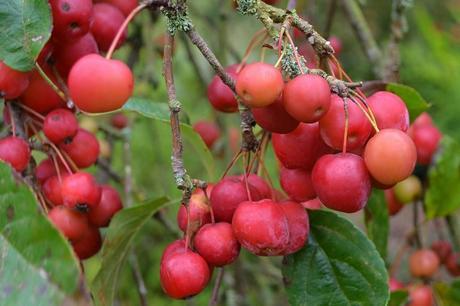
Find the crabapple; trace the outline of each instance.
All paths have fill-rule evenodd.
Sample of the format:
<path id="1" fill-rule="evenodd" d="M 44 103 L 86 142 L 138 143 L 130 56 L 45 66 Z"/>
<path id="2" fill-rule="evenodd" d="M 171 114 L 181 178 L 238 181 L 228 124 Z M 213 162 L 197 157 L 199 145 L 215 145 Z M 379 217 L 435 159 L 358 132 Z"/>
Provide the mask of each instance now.
<path id="1" fill-rule="evenodd" d="M 129 67 L 124 63 L 118 60 L 107 59 L 97 54 L 90 54 L 83 57 L 74 64 L 69 74 L 68 80 L 68 84 L 70 95 L 75 104 L 83 111 L 91 113 L 97 113 L 113 111 L 122 107 L 130 97 L 133 91 L 134 81 L 132 73 Z"/>
<path id="2" fill-rule="evenodd" d="M 378 128 L 383 129 L 389 129 L 387 128 L 398 129 L 404 131 L 404 132 L 408 130 L 409 126 L 409 113 L 407 108 L 403 100 L 398 96 L 390 92 L 384 91 L 379 91 L 367 98 L 367 102 L 375 117 L 377 124 Z"/>
<path id="3" fill-rule="evenodd" d="M 219 139 L 220 135 L 220 129 L 215 123 L 206 121 L 198 121 L 193 125 L 193 129 L 199 134 L 204 142 L 208 148 L 211 148 L 218 139 Z"/>
<path id="4" fill-rule="evenodd" d="M 254 108 L 251 110 L 255 120 L 257 124 L 266 130 L 274 133 L 285 134 L 290 132 L 297 128 L 300 123 L 290 115 L 285 109 L 283 105 L 283 100 L 281 95 L 275 102 L 265 107 L 259 108 Z"/>
<path id="5" fill-rule="evenodd" d="M 411 254 L 409 261 L 410 271 L 413 276 L 418 277 L 431 277 L 436 273 L 439 268 L 440 262 L 439 258 L 433 250 L 429 249 L 422 249 L 418 250 Z"/>
<path id="6" fill-rule="evenodd" d="M 81 128 L 79 128 L 77 132 L 70 142 L 64 142 L 60 143 L 59 147 L 66 153 L 79 168 L 85 168 L 90 166 L 95 163 L 99 155 L 100 151 L 99 143 L 97 139 L 94 135 L 87 131 Z"/>
<path id="7" fill-rule="evenodd" d="M 316 195 L 311 178 L 311 174 L 307 171 L 303 169 L 290 169 L 282 167 L 280 170 L 280 182 L 281 186 L 291 199 L 297 201 L 301 202 L 313 199 L 317 196 Z"/>
<path id="8" fill-rule="evenodd" d="M 232 90 L 222 81 L 218 75 L 213 77 L 213 78 L 207 89 L 207 93 L 208 99 L 213 107 L 217 110 L 223 112 L 227 113 L 238 112 L 238 103 Z M 233 79 L 237 80 L 237 70 L 240 65 L 235 64 L 224 69 Z"/>
<path id="9" fill-rule="evenodd" d="M 328 208 L 343 212 L 349 213 L 356 212 L 362 209 L 366 204 L 371 192 L 371 183 L 369 175 L 364 162 L 362 158 L 351 153 L 340 153 L 338 154 L 328 154 L 321 157 L 316 163 L 312 171 L 312 180 L 314 189 L 316 192 L 320 201 Z"/>
<path id="10" fill-rule="evenodd" d="M 282 92 L 284 87 L 284 82 L 280 70 L 271 65 L 260 62 L 256 62 L 245 66 L 240 72 L 237 77 L 236 86 L 236 91 L 246 105 L 250 107 L 264 107 L 273 103 L 278 99 Z"/>
<path id="11" fill-rule="evenodd" d="M 89 226 L 87 218 L 85 214 L 73 209 L 63 206 L 56 206 L 51 209 L 48 214 L 48 218 L 63 235 L 68 239 L 72 241 L 79 241 L 83 237 Z"/>
<path id="12" fill-rule="evenodd" d="M 18 172 L 24 171 L 27 167 L 29 163 L 31 156 L 31 152 L 29 146 L 27 142 L 21 138 L 14 136 L 9 136 L 0 140 L 0 160 L 1 160 L 7 163 Z"/>
<path id="13" fill-rule="evenodd" d="M 83 172 L 78 172 L 71 175 L 66 176 L 63 180 L 61 186 L 61 191 L 63 199 L 64 205 L 71 208 L 82 206 L 84 205 L 91 209 L 99 204 L 101 197 L 101 188 L 96 182 L 94 178 L 91 174 Z"/>
<path id="14" fill-rule="evenodd" d="M 4 63 L 5 62 L 0 61 L 0 98 L 3 98 L 9 100 L 17 98 L 28 88 L 29 82 L 30 73 L 18 71 L 11 68 Z"/>
<path id="15" fill-rule="evenodd" d="M 308 215 L 304 207 L 300 204 L 296 202 L 292 201 L 284 201 L 279 203 L 284 212 L 288 222 L 289 232 L 289 244 L 287 248 L 283 251 L 283 255 L 291 254 L 296 252 L 302 248 L 308 240 L 309 230 L 309 222 Z"/>
<path id="16" fill-rule="evenodd" d="M 61 109 L 56 109 L 50 112 L 45 118 L 43 126 L 43 131 L 45 135 L 51 142 L 56 143 L 71 141 L 73 137 L 77 134 L 78 128 L 78 122 L 74 114 L 70 110 L 59 108 Z"/>
<path id="17" fill-rule="evenodd" d="M 405 179 L 410 176 L 414 169 L 417 157 L 416 147 L 408 135 L 400 130 L 396 129 L 384 129 L 379 132 L 369 140 L 365 148 L 364 155 L 364 159 L 369 172 L 376 181 L 384 185 L 392 185 Z"/>
<path id="18" fill-rule="evenodd" d="M 124 21 L 125 17 L 121 11 L 115 6 L 107 3 L 96 3 L 93 7 L 92 15 L 91 32 L 95 39 L 97 43 L 100 50 L 104 52 L 108 51 L 117 33 Z M 117 48 L 121 46 L 126 38 L 127 34 L 126 29 L 121 36 L 116 46 Z"/>
<path id="19" fill-rule="evenodd" d="M 123 208 L 123 205 L 118 191 L 109 185 L 101 185 L 101 196 L 98 206 L 92 207 L 88 214 L 88 218 L 91 223 L 95 226 L 100 227 L 106 227 L 114 215 Z"/>

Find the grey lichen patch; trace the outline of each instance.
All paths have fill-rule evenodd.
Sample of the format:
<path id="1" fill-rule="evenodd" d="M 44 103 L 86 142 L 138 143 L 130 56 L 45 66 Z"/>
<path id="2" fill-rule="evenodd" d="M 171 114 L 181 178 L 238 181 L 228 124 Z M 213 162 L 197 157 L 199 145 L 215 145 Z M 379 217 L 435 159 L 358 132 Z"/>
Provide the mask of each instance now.
<path id="1" fill-rule="evenodd" d="M 188 10 L 181 6 L 177 6 L 172 9 L 162 9 L 162 13 L 167 17 L 167 29 L 171 35 L 175 35 L 179 31 L 185 32 L 190 31 L 193 27 L 191 20 L 188 15 Z"/>
<path id="2" fill-rule="evenodd" d="M 257 13 L 257 8 L 258 0 L 237 0 L 238 7 L 237 8 L 237 9 L 241 14 L 246 15 L 253 15 Z"/>
<path id="3" fill-rule="evenodd" d="M 294 51 L 295 53 L 298 50 L 294 50 L 292 46 L 289 44 L 285 44 L 284 46 L 285 50 L 283 51 L 284 55 L 281 61 L 281 65 L 282 69 L 286 74 L 292 78 L 293 78 L 301 74 L 302 74 L 302 72 L 297 62 Z M 302 68 L 305 72 L 307 70 L 306 66 L 306 62 L 304 57 L 299 55 L 300 63 L 302 67 Z"/>

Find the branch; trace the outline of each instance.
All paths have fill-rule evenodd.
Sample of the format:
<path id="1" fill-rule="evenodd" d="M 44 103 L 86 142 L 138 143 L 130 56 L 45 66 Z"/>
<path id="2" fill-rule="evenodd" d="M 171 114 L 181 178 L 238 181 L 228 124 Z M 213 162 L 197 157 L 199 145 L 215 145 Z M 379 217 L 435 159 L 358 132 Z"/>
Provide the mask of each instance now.
<path id="1" fill-rule="evenodd" d="M 209 301 L 208 306 L 214 306 L 218 305 L 219 292 L 220 286 L 221 286 L 224 274 L 224 267 L 220 267 L 222 268 L 219 268 L 219 271 L 215 281 L 213 289 L 211 298 Z"/>
<path id="2" fill-rule="evenodd" d="M 380 70 L 379 68 L 381 56 L 381 52 L 366 21 L 362 12 L 359 6 L 355 0 L 342 0 L 341 3 L 342 7 L 358 38 L 362 48 L 371 64 L 376 75 L 380 75 Z"/>
<path id="3" fill-rule="evenodd" d="M 228 74 L 227 74 L 215 55 L 198 32 L 193 27 L 189 30 L 185 32 L 193 44 L 197 47 L 216 73 L 221 79 L 236 95 L 235 84 L 235 80 Z M 252 128 L 255 124 L 252 114 L 249 108 L 242 103 L 240 98 L 236 97 L 239 102 L 239 110 L 241 118 L 241 126 L 243 139 L 242 144 L 242 149 L 245 151 L 255 151 L 257 148 L 258 142 L 253 132 Z"/>
<path id="4" fill-rule="evenodd" d="M 410 5 L 412 0 L 393 0 L 392 12 L 391 19 L 391 34 L 389 42 L 387 46 L 381 74 L 384 81 L 393 82 L 399 81 L 399 71 L 401 62 L 399 44 L 407 31 L 407 22 L 405 17 L 405 13 Z"/>

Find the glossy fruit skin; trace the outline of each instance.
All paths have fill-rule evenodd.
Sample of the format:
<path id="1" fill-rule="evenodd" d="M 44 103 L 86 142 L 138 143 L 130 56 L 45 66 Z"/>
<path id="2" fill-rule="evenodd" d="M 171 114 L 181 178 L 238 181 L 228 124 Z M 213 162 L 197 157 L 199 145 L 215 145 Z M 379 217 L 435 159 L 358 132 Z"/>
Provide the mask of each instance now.
<path id="1" fill-rule="evenodd" d="M 70 141 L 77 134 L 78 128 L 78 122 L 74 114 L 69 110 L 60 108 L 52 111 L 45 117 L 43 128 L 43 131 L 46 137 L 52 142 L 56 144 L 65 141 Z"/>
<path id="2" fill-rule="evenodd" d="M 101 188 L 96 182 L 94 178 L 91 174 L 83 172 L 78 172 L 67 176 L 63 179 L 61 187 L 61 191 L 63 198 L 64 205 L 68 207 L 73 208 L 77 206 L 81 206 L 86 205 L 90 209 L 98 205 L 100 201 L 101 197 Z"/>
<path id="3" fill-rule="evenodd" d="M 433 122 L 431 116 L 426 112 L 424 112 L 418 116 L 414 121 L 412 125 L 415 126 L 429 125 L 433 125 Z"/>
<path id="4" fill-rule="evenodd" d="M 91 209 L 88 213 L 88 218 L 91 223 L 92 224 L 97 227 L 105 227 L 109 225 L 110 221 L 115 214 L 119 211 L 123 209 L 123 205 L 119 194 L 117 190 L 109 185 L 101 185 L 101 196 L 99 204 Z"/>
<path id="5" fill-rule="evenodd" d="M 331 96 L 329 84 L 325 79 L 317 75 L 307 74 L 300 75 L 289 81 L 286 85 L 283 92 L 283 101 L 286 111 L 294 118 L 299 121 L 307 123 L 311 123 L 319 121 L 328 111 L 331 103 Z"/>
<path id="6" fill-rule="evenodd" d="M 89 227 L 86 215 L 76 210 L 63 206 L 56 206 L 51 209 L 48 214 L 48 218 L 59 230 L 66 238 L 72 241 L 78 241 L 82 238 Z"/>
<path id="7" fill-rule="evenodd" d="M 432 243 L 431 248 L 437 255 L 440 260 L 441 263 L 445 263 L 447 259 L 450 255 L 452 252 L 452 248 L 451 244 L 448 241 L 440 240 Z"/>
<path id="8" fill-rule="evenodd" d="M 271 198 L 272 196 L 272 190 L 268 183 L 262 178 L 254 173 L 250 173 L 246 175 L 246 176 L 248 184 L 249 184 L 257 190 L 259 195 L 260 195 L 261 200 L 263 198 Z M 241 174 L 240 178 L 244 183 L 245 176 Z"/>
<path id="9" fill-rule="evenodd" d="M 451 276 L 456 276 L 454 277 L 460 276 L 460 253 L 450 253 L 446 259 L 445 262 L 446 267 Z"/>
<path id="10" fill-rule="evenodd" d="M 129 125 L 129 120 L 127 116 L 122 113 L 117 113 L 112 116 L 110 120 L 112 126 L 116 128 L 117 129 L 121 130 L 125 128 Z"/>
<path id="11" fill-rule="evenodd" d="M 45 197 L 52 205 L 57 206 L 63 205 L 63 199 L 61 191 L 62 183 L 63 178 L 67 175 L 62 175 L 60 181 L 58 175 L 54 175 L 50 177 L 43 183 L 42 188 L 42 192 Z"/>
<path id="12" fill-rule="evenodd" d="M 289 243 L 288 247 L 284 250 L 283 255 L 288 255 L 296 252 L 300 250 L 305 244 L 308 240 L 309 230 L 309 222 L 308 215 L 304 207 L 300 204 L 296 202 L 292 201 L 284 201 L 279 204 L 284 212 L 288 222 L 289 232 Z"/>
<path id="13" fill-rule="evenodd" d="M 230 177 L 225 178 L 215 185 L 211 193 L 210 198 L 211 205 L 214 213 L 215 219 L 218 223 L 221 221 L 231 223 L 233 215 L 239 204 L 245 201 L 248 201 L 248 194 L 245 183 L 238 177 Z M 249 190 L 253 201 L 261 200 L 261 196 L 258 190 L 250 184 L 248 184 Z"/>
<path id="14" fill-rule="evenodd" d="M 403 204 L 399 202 L 395 196 L 393 188 L 389 188 L 391 189 L 386 189 L 384 192 L 387 205 L 390 216 L 396 215 L 403 207 L 404 206 Z"/>
<path id="15" fill-rule="evenodd" d="M 405 285 L 394 278 L 390 278 L 389 281 L 389 286 L 390 292 L 396 291 L 404 289 Z"/>
<path id="16" fill-rule="evenodd" d="M 86 231 L 81 239 L 72 243 L 73 249 L 79 259 L 82 260 L 88 259 L 98 253 L 101 248 L 102 244 L 102 239 L 98 228 L 91 226 L 90 225 L 87 231 Z"/>
<path id="17" fill-rule="evenodd" d="M 284 167 L 292 169 L 299 168 L 310 170 L 313 168 L 314 164 L 319 157 L 327 152 L 328 149 L 321 139 L 319 131 L 319 127 L 318 123 L 308 124 L 304 123 L 300 123 L 298 127 L 293 131 L 287 134 L 272 134 L 272 142 L 275 153 L 277 157 Z"/>
<path id="18" fill-rule="evenodd" d="M 437 271 L 439 269 L 440 261 L 437 255 L 433 250 L 429 249 L 422 249 L 416 251 L 412 253 L 409 259 L 410 273 L 415 277 L 430 277 L 434 275 Z"/>
<path id="19" fill-rule="evenodd" d="M 413 140 L 417 150 L 417 162 L 422 165 L 428 165 L 430 164 L 437 149 L 442 136 L 441 132 L 433 125 L 421 125 L 417 126 L 414 126 L 411 135 L 412 140 Z"/>
<path id="20" fill-rule="evenodd" d="M 190 223 L 191 221 L 190 229 L 193 234 L 201 227 L 206 224 L 211 222 L 210 208 L 206 202 L 195 198 L 192 196 L 189 203 L 190 215 Z M 185 233 L 187 229 L 187 211 L 185 205 L 182 204 L 179 209 L 177 215 L 177 222 L 180 229 Z"/>
<path id="21" fill-rule="evenodd" d="M 169 296 L 176 299 L 182 299 L 193 296 L 201 292 L 206 286 L 210 278 L 210 271 L 208 265 L 204 259 L 198 254 L 189 250 L 183 253 L 177 253 L 167 257 L 162 262 L 160 268 L 160 279 L 161 285 L 165 293 Z"/>
<path id="22" fill-rule="evenodd" d="M 367 168 L 374 179 L 380 183 L 386 185 L 392 185 L 405 179 L 411 175 L 415 167 L 417 156 L 416 148 L 413 142 L 408 135 L 401 131 L 396 129 L 384 129 L 371 138 L 366 145 L 364 153 L 364 158 Z"/>
<path id="23" fill-rule="evenodd" d="M 42 160 L 37 166 L 34 171 L 35 178 L 36 178 L 39 183 L 39 184 L 43 184 L 47 179 L 57 174 L 54 164 L 51 158 L 47 158 L 47 159 Z"/>
<path id="24" fill-rule="evenodd" d="M 404 180 L 396 184 L 393 188 L 396 198 L 400 203 L 405 204 L 410 203 L 414 201 L 420 197 L 422 193 L 422 184 L 419 178 L 413 175 L 412 175 Z"/>
<path id="25" fill-rule="evenodd" d="M 376 119 L 377 125 L 380 129 L 398 129 L 404 132 L 408 130 L 410 122 L 409 119 L 409 113 L 407 108 L 403 100 L 398 96 L 390 92 L 384 91 L 379 91 L 367 98 L 367 102 L 371 109 Z"/>
<path id="26" fill-rule="evenodd" d="M 265 107 L 259 108 L 254 108 L 251 110 L 255 120 L 258 125 L 264 129 L 273 133 L 286 134 L 296 129 L 299 124 L 299 122 L 286 112 L 283 103 L 283 98 L 280 96 L 275 102 Z"/>
<path id="27" fill-rule="evenodd" d="M 259 62 L 256 62 L 245 66 L 238 75 L 236 82 L 236 91 L 246 105 L 250 107 L 264 107 L 273 103 L 278 99 L 282 92 L 284 87 L 284 83 L 281 72 L 278 69 L 271 65 Z"/>
<path id="28" fill-rule="evenodd" d="M 7 163 L 18 172 L 24 171 L 27 167 L 31 156 L 31 152 L 29 146 L 27 142 L 21 138 L 13 136 L 8 136 L 0 140 L 0 160 L 1 160 Z"/>
<path id="29" fill-rule="evenodd" d="M 199 134 L 208 148 L 211 148 L 214 144 L 220 137 L 220 130 L 218 126 L 214 122 L 202 121 L 198 121 L 193 125 L 193 129 Z"/>
<path id="30" fill-rule="evenodd" d="M 242 246 L 255 255 L 264 256 L 274 256 L 282 254 L 289 246 L 289 224 L 283 209 L 279 206 L 281 205 L 269 199 L 265 199 L 257 202 L 246 201 L 241 203 L 236 210 L 233 217 L 232 224 L 233 230 L 236 237 Z"/>
<path id="31" fill-rule="evenodd" d="M 93 21 L 91 25 L 91 32 L 97 42 L 99 49 L 104 52 L 108 51 L 110 47 L 112 42 L 125 19 L 125 17 L 121 11 L 116 7 L 110 4 L 104 3 L 98 3 L 93 6 L 93 11 L 92 15 Z M 125 40 L 127 35 L 126 29 L 121 36 L 119 41 L 117 44 L 117 49 L 121 46 Z"/>
<path id="32" fill-rule="evenodd" d="M 46 114 L 51 111 L 57 108 L 65 107 L 65 103 L 35 69 L 30 76 L 30 81 L 29 85 L 25 91 L 20 98 L 20 103 L 21 103 L 38 112 L 42 114 Z M 47 66 L 42 67 L 49 78 L 56 83 L 56 81 L 52 74 L 51 69 Z"/>
<path id="33" fill-rule="evenodd" d="M 291 199 L 295 201 L 301 202 L 310 200 L 316 198 L 316 193 L 313 187 L 313 184 L 311 179 L 311 175 L 308 171 L 301 169 L 290 169 L 282 167 L 280 170 L 280 182 L 281 186 Z"/>
<path id="34" fill-rule="evenodd" d="M 100 150 L 99 143 L 97 139 L 94 135 L 89 132 L 85 130 L 80 128 L 70 142 L 62 142 L 59 146 L 63 151 L 67 153 L 74 163 L 80 168 L 85 168 L 90 166 L 94 164 L 99 156 Z"/>
<path id="35" fill-rule="evenodd" d="M 194 238 L 194 246 L 196 250 L 205 260 L 209 265 L 219 267 L 230 264 L 235 261 L 239 254 L 240 250 L 240 245 L 233 232 L 232 225 L 226 222 L 221 222 L 217 223 L 204 225 L 197 233 Z"/>
<path id="36" fill-rule="evenodd" d="M 356 212 L 362 209 L 366 204 L 371 192 L 371 184 L 369 175 L 364 162 L 362 158 L 356 155 L 349 153 L 340 153 L 338 154 L 331 154 L 325 155 L 318 160 L 312 172 L 312 179 L 314 188 L 320 201 L 328 208 L 343 212 L 350 213 Z"/>
<path id="37" fill-rule="evenodd" d="M 102 2 L 110 4 L 116 7 L 126 16 L 130 14 L 132 10 L 136 8 L 138 4 L 138 0 L 97 0 L 93 2 L 99 3 L 97 2 Z"/>
<path id="38" fill-rule="evenodd" d="M 89 31 L 91 18 L 91 14 L 93 7 L 91 0 L 49 0 L 52 9 L 53 19 L 53 37 L 58 40 L 72 40 L 82 36 Z"/>
<path id="39" fill-rule="evenodd" d="M 220 77 L 216 75 L 213 78 L 207 89 L 207 93 L 208 99 L 213 107 L 217 110 L 223 112 L 227 113 L 238 112 L 238 103 L 232 90 L 228 86 L 224 84 Z M 225 70 L 235 81 L 238 75 L 237 72 L 239 65 L 235 63 L 235 65 L 228 66 Z"/>
<path id="40" fill-rule="evenodd" d="M 1 61 L 0 62 L 0 96 L 8 100 L 17 98 L 25 91 L 29 84 L 29 73 L 18 71 L 11 68 Z"/>
<path id="41" fill-rule="evenodd" d="M 183 239 L 178 239 L 167 245 L 167 246 L 163 251 L 162 256 L 160 262 L 162 262 L 169 257 L 175 254 L 180 253 L 185 253 L 186 251 L 185 240 Z"/>
<path id="42" fill-rule="evenodd" d="M 73 65 L 81 58 L 86 55 L 91 54 L 98 54 L 99 50 L 96 41 L 91 33 L 86 33 L 85 35 L 77 39 L 62 43 L 57 44 L 54 49 L 53 55 L 55 59 L 56 63 L 56 67 L 61 77 L 65 79 L 68 75 Z"/>
<path id="43" fill-rule="evenodd" d="M 332 95 L 330 109 L 320 121 L 320 130 L 321 136 L 325 143 L 332 148 L 337 150 L 341 150 L 343 145 L 343 140 L 345 128 L 345 115 L 344 106 L 345 100 L 336 95 Z M 346 102 L 348 106 L 348 113 L 349 119 L 347 145 L 347 150 L 353 150 L 364 146 L 370 135 L 372 130 L 372 126 L 367 119 L 358 106 L 350 100 L 346 98 Z"/>
<path id="44" fill-rule="evenodd" d="M 90 54 L 77 61 L 70 71 L 68 79 L 68 84 L 70 95 L 75 103 L 81 110 L 91 113 L 98 113 L 112 111 L 119 109 L 125 104 L 132 94 L 134 83 L 133 75 L 129 67 L 124 63 L 120 61 L 107 59 L 97 54 Z"/>
<path id="45" fill-rule="evenodd" d="M 432 288 L 426 285 L 418 285 L 420 286 L 415 286 L 409 290 L 410 301 L 411 301 L 408 306 L 433 306 L 434 299 L 433 297 L 433 293 Z"/>

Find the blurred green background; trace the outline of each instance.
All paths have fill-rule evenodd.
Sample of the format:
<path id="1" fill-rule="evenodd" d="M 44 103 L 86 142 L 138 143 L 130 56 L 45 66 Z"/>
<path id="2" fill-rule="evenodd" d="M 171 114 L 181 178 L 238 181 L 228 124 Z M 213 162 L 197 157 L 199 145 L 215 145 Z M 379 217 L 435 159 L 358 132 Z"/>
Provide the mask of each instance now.
<path id="1" fill-rule="evenodd" d="M 401 82 L 417 89 L 432 106 L 430 112 L 443 132 L 460 140 L 460 126 L 457 122 L 460 112 L 460 0 L 418 0 L 408 11 L 408 32 L 401 45 L 402 64 L 401 71 Z M 213 75 L 210 68 L 197 51 L 179 35 L 176 40 L 176 50 L 174 58 L 174 70 L 178 96 L 183 105 L 184 120 L 193 123 L 199 120 L 218 120 L 222 128 L 222 136 L 215 148 L 213 161 L 207 160 L 186 141 L 185 146 L 186 166 L 192 177 L 204 179 L 211 182 L 219 178 L 234 153 L 229 145 L 231 131 L 239 126 L 239 116 L 216 114 L 211 108 L 206 96 L 206 87 Z M 130 131 L 134 183 L 137 204 L 143 200 L 166 195 L 173 200 L 179 198 L 180 194 L 175 187 L 170 166 L 170 130 L 167 124 L 129 114 L 134 123 Z M 243 55 L 251 36 L 262 27 L 254 17 L 240 15 L 232 8 L 230 0 L 209 0 L 205 1 L 190 1 L 191 17 L 198 30 L 209 43 L 224 65 L 236 63 Z M 224 294 L 221 305 L 286 305 L 279 268 L 282 259 L 257 258 L 243 251 L 236 264 L 226 268 L 222 290 Z M 156 103 L 168 103 L 162 76 L 161 36 L 165 29 L 164 18 L 144 11 L 130 27 L 131 36 L 135 38 L 132 42 L 141 46 L 138 58 L 133 58 L 132 43 L 115 53 L 116 57 L 133 62 L 136 76 L 136 97 L 146 98 Z M 163 212 L 170 229 L 156 219 L 152 219 L 138 235 L 135 250 L 140 260 L 141 270 L 147 286 L 150 305 L 206 305 L 209 298 L 212 282 L 204 294 L 187 301 L 176 301 L 164 296 L 159 283 L 159 261 L 164 247 L 178 237 L 175 221 L 177 206 Z M 338 6 L 333 22 L 331 33 L 343 41 L 343 50 L 339 58 L 347 72 L 355 80 L 374 80 L 372 66 L 366 58 L 346 17 Z M 384 47 L 389 37 L 391 6 L 392 1 L 360 0 L 361 7 L 380 47 Z M 299 14 L 306 16 L 320 33 L 324 30 L 330 1 L 299 0 L 297 8 Z M 130 268 L 127 263 L 123 271 L 117 296 L 117 305 L 138 305 L 139 301 Z M 114 150 L 113 164 L 116 170 L 123 174 L 123 149 L 121 143 L 116 143 Z M 90 281 L 96 273 L 100 263 L 97 256 L 84 264 Z M 270 150 L 266 159 L 273 181 L 277 184 L 276 163 Z M 259 58 L 260 52 L 257 48 L 251 56 L 252 61 Z M 275 61 L 275 57 L 267 51 L 266 61 Z M 279 1 L 278 6 L 285 7 L 287 1 Z M 242 169 L 240 163 L 234 169 L 234 173 Z"/>

